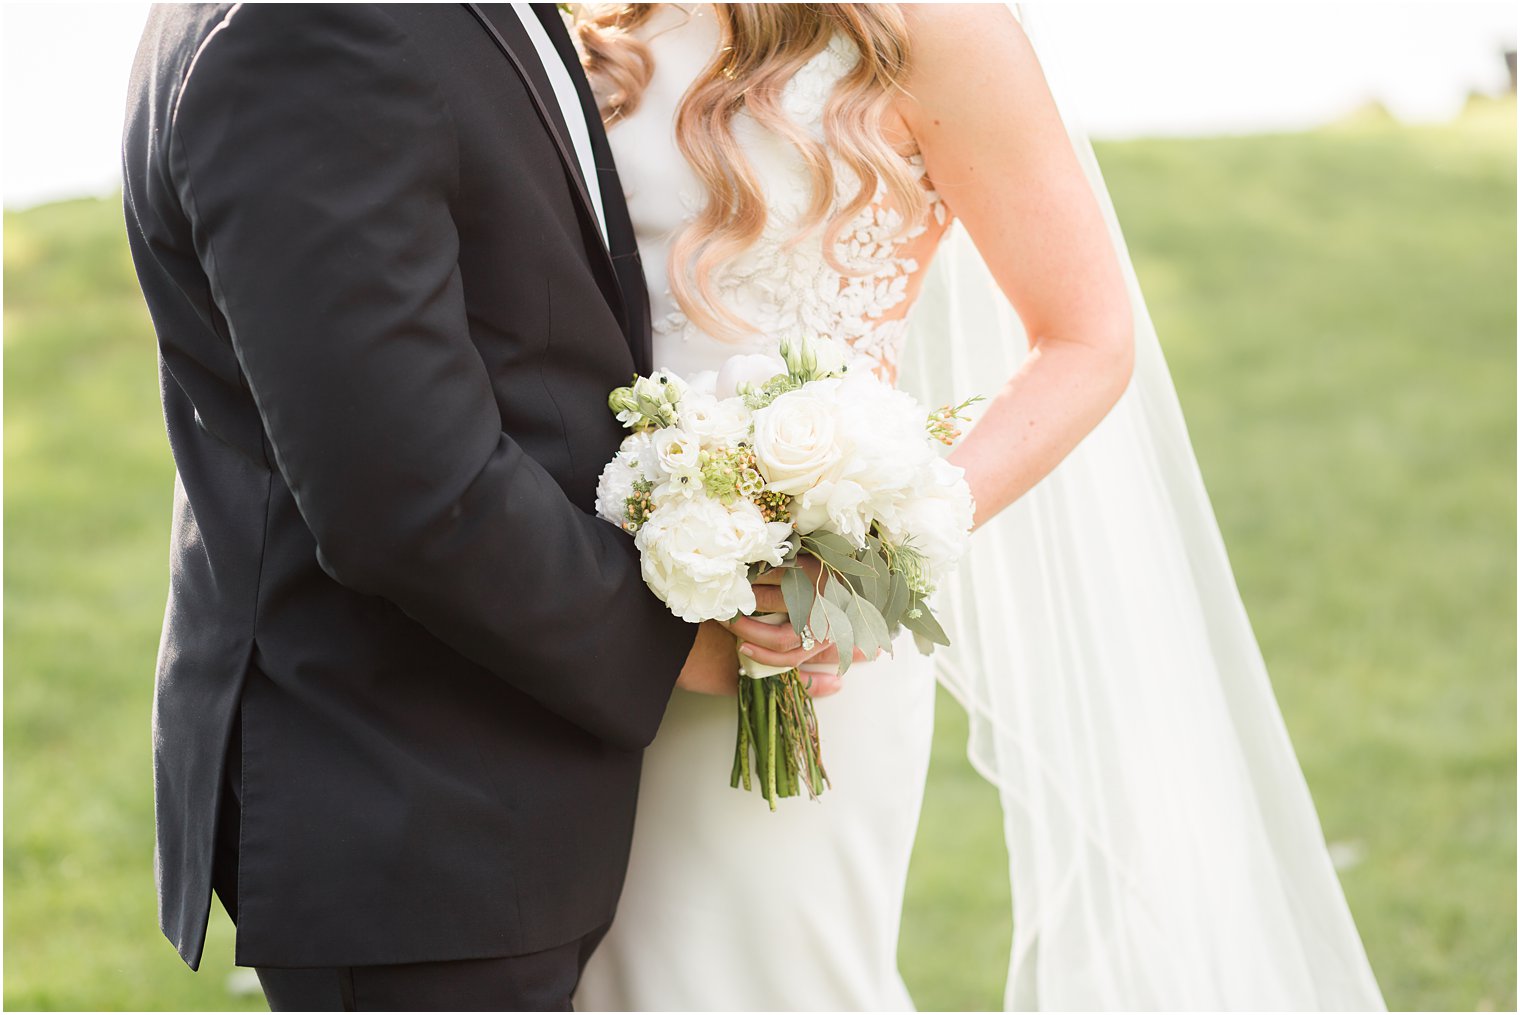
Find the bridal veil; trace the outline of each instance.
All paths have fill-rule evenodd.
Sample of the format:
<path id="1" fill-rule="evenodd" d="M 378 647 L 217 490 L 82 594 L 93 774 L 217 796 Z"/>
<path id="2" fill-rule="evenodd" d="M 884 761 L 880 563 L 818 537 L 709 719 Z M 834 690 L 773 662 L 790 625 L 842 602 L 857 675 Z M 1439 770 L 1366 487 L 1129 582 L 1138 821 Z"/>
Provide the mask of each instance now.
<path id="1" fill-rule="evenodd" d="M 941 599 L 953 645 L 937 655 L 940 679 L 971 716 L 970 759 L 1001 795 L 1012 892 L 1013 940 L 1004 1006 L 1011 1010 L 1381 1010 L 1384 1004 L 1336 876 L 1309 792 L 1286 731 L 1203 484 L 1172 383 L 1099 168 L 1080 122 L 1061 97 L 1058 58 L 1025 4 L 1015 8 L 1042 62 L 1079 157 L 1108 222 L 1133 304 L 1136 357 L 1133 381 L 1114 409 L 1056 470 L 974 536 L 972 555 Z M 964 232 L 956 225 L 934 258 L 903 355 L 902 382 L 928 405 L 955 401 L 1013 373 L 1027 352 L 1024 329 Z"/>

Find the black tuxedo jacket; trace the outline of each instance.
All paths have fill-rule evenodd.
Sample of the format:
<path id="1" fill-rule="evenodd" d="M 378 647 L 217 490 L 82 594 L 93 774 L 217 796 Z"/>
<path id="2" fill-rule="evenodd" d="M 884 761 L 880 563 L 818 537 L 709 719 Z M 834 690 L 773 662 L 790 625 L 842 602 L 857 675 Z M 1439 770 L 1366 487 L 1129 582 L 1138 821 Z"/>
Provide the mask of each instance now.
<path id="1" fill-rule="evenodd" d="M 652 739 L 696 629 L 671 617 L 642 584 L 630 539 L 591 514 L 597 477 L 622 437 L 604 399 L 650 364 L 648 310 L 626 208 L 594 110 L 590 115 L 612 247 L 600 237 L 552 90 L 521 23 L 506 5 L 246 5 L 161 6 L 151 15 L 132 76 L 124 144 L 126 217 L 131 247 L 158 337 L 166 428 L 176 464 L 170 590 L 158 664 L 153 727 L 161 926 L 192 967 L 199 961 L 207 918 L 220 780 L 234 723 L 241 738 L 238 962 L 266 966 L 345 966 L 522 954 L 569 941 L 610 920 L 626 869 L 641 750 Z M 572 62 L 565 31 L 545 4 L 539 14 Z"/>

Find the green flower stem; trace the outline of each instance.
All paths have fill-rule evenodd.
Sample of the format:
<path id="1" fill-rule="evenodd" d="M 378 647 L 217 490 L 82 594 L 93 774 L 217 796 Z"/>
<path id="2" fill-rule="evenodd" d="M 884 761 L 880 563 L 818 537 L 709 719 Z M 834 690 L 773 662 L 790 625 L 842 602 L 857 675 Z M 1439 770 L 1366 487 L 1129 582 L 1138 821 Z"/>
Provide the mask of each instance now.
<path id="1" fill-rule="evenodd" d="M 738 689 L 738 724 L 735 757 L 730 776 L 731 787 L 757 788 L 774 812 L 780 799 L 800 796 L 805 785 L 809 796 L 816 799 L 829 782 L 820 758 L 816 714 L 799 671 L 795 669 L 765 679 L 743 678 Z"/>
<path id="2" fill-rule="evenodd" d="M 750 742 L 751 738 L 750 731 L 747 687 L 741 681 L 737 696 L 739 715 L 734 763 L 731 775 L 731 788 L 738 788 L 742 782 L 744 788 L 747 792 L 751 787 L 749 760 Z"/>
<path id="3" fill-rule="evenodd" d="M 766 798 L 772 811 L 776 809 L 777 794 L 776 789 L 776 697 L 771 688 L 767 685 L 764 689 L 766 706 L 767 738 L 768 742 L 766 764 L 766 781 L 765 786 Z M 770 677 L 761 683 L 768 685 Z"/>

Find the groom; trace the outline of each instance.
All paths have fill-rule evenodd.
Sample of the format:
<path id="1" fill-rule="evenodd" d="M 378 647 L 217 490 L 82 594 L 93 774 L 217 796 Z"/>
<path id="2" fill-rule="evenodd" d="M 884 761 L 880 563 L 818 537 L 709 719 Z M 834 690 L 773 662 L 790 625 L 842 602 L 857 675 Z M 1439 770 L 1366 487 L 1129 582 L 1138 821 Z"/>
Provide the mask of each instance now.
<path id="1" fill-rule="evenodd" d="M 553 5 L 247 5 L 159 6 L 150 17 L 132 76 L 124 145 L 126 214 L 133 256 L 159 339 L 163 404 L 176 470 L 170 588 L 153 707 L 160 925 L 192 968 L 199 964 L 213 886 L 238 926 L 236 961 L 256 967 L 274 1008 L 561 1009 L 613 913 L 626 867 L 642 748 L 654 737 L 673 684 L 720 694 L 735 680 L 732 636 L 675 620 L 644 587 L 629 537 L 590 514 L 598 475 L 622 436 L 604 401 L 610 389 L 651 368 L 648 310 L 631 226 L 594 104 Z"/>

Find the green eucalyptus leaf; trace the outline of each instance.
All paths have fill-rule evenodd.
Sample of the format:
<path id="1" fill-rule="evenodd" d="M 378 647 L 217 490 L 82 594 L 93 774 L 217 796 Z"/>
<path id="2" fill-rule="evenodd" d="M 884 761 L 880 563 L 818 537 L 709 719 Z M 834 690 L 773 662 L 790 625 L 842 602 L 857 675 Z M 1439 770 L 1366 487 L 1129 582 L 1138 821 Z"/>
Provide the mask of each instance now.
<path id="1" fill-rule="evenodd" d="M 853 595 L 850 587 L 834 579 L 830 578 L 825 581 L 822 588 L 822 595 L 842 611 L 846 609 Z"/>
<path id="2" fill-rule="evenodd" d="M 804 549 L 816 556 L 825 564 L 834 570 L 846 575 L 871 576 L 875 574 L 873 569 L 857 560 L 848 552 L 841 552 L 832 544 L 819 544 L 812 542 L 812 535 L 804 536 Z"/>
<path id="3" fill-rule="evenodd" d="M 838 672 L 842 675 L 846 672 L 853 661 L 855 638 L 852 628 L 845 611 L 828 597 L 826 587 L 826 594 L 821 600 L 828 624 L 828 639 L 834 643 L 839 655 Z"/>
<path id="4" fill-rule="evenodd" d="M 921 600 L 916 600 L 913 605 L 917 608 L 918 616 L 912 616 L 913 608 L 904 614 L 903 622 L 910 630 L 935 644 L 949 646 L 949 640 L 943 629 L 926 604 Z"/>
<path id="5" fill-rule="evenodd" d="M 781 590 L 791 624 L 798 637 L 803 637 L 812 611 L 816 593 L 811 578 L 802 567 L 788 567 L 782 572 L 780 584 Z"/>
<path id="6" fill-rule="evenodd" d="M 825 530 L 816 530 L 801 536 L 802 542 L 810 548 L 819 547 L 841 556 L 852 557 L 856 549 L 849 541 L 839 534 Z"/>
<path id="7" fill-rule="evenodd" d="M 901 628 L 904 614 L 909 606 L 911 595 L 906 578 L 900 572 L 891 572 L 888 591 L 885 604 L 881 610 L 882 615 L 890 631 L 894 633 Z"/>
<path id="8" fill-rule="evenodd" d="M 824 610 L 825 597 L 819 595 L 814 598 L 813 603 L 808 615 L 808 626 L 815 641 L 827 640 L 828 617 Z"/>
<path id="9" fill-rule="evenodd" d="M 870 573 L 854 576 L 849 583 L 856 593 L 866 598 L 874 600 L 878 596 L 877 589 L 883 573 L 880 560 L 867 547 L 855 551 L 854 560 Z"/>
<path id="10" fill-rule="evenodd" d="M 872 656 L 878 651 L 885 650 L 890 647 L 891 640 L 884 620 L 875 606 L 870 601 L 858 596 L 853 598 L 846 612 L 856 639 L 857 644 L 868 656 Z"/>
<path id="11" fill-rule="evenodd" d="M 792 566 L 795 562 L 797 556 L 801 548 L 800 540 L 795 534 L 788 538 L 787 546 L 787 550 L 782 560 L 781 566 Z"/>
<path id="12" fill-rule="evenodd" d="M 876 573 L 872 579 L 863 582 L 862 594 L 879 609 L 886 604 L 890 594 L 891 572 L 890 564 L 880 550 L 879 540 L 869 537 L 871 543 L 866 552 L 866 561 L 872 566 Z"/>

